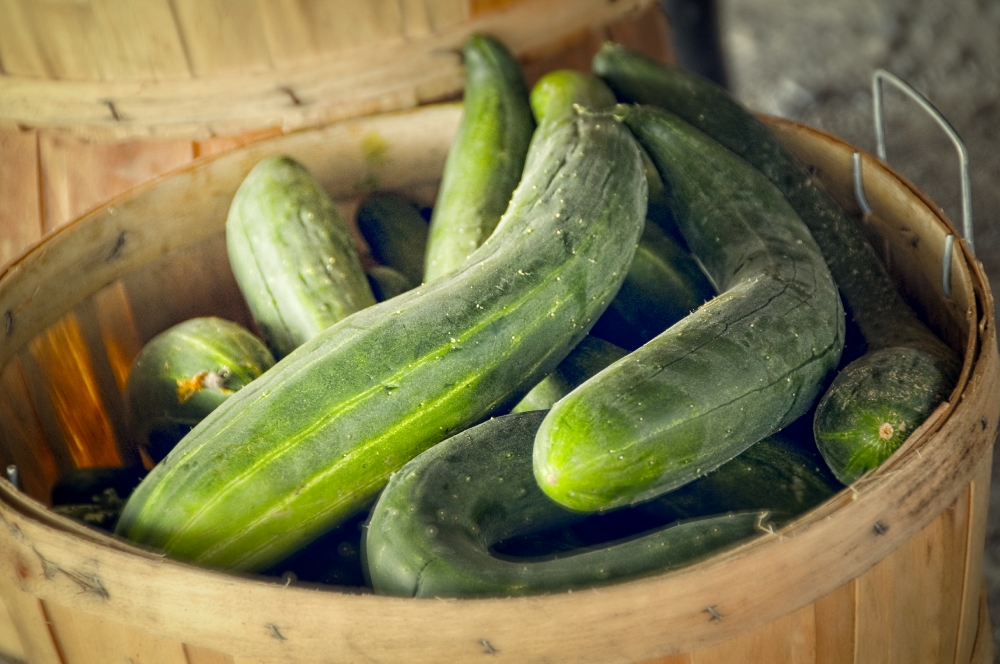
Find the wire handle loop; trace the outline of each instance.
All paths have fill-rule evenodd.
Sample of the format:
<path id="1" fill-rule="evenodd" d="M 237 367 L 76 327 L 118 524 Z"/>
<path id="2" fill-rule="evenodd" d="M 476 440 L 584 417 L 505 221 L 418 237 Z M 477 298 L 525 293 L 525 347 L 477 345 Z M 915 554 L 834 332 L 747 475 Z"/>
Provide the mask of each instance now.
<path id="1" fill-rule="evenodd" d="M 960 166 L 962 209 L 962 222 L 963 234 L 970 248 L 974 250 L 971 196 L 971 182 L 969 174 L 969 160 L 965 145 L 953 127 L 931 102 L 907 83 L 884 69 L 878 69 L 873 73 L 872 84 L 874 120 L 878 155 L 884 162 L 886 157 L 882 81 L 888 81 L 911 98 L 933 118 L 945 132 L 955 146 L 959 156 Z"/>

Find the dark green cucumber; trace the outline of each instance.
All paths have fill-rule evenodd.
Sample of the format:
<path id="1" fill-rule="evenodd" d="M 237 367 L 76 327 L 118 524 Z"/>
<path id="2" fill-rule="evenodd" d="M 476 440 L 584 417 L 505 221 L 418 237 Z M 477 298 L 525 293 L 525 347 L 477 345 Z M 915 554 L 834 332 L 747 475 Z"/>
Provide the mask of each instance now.
<path id="1" fill-rule="evenodd" d="M 496 231 L 458 272 L 347 317 L 297 349 L 203 420 L 145 480 L 129 501 L 117 528 L 120 534 L 182 558 L 210 566 L 262 570 L 370 504 L 392 474 L 418 453 L 515 402 L 559 363 L 580 340 L 619 288 L 641 231 L 646 203 L 638 148 L 628 130 L 611 114 L 575 116 L 534 146 L 530 165 Z"/>
<path id="2" fill-rule="evenodd" d="M 227 252 L 236 280 L 267 343 L 277 357 L 282 357 L 330 325 L 375 302 L 345 221 L 324 190 L 305 167 L 287 156 L 265 158 L 251 170 L 235 194 L 226 222 Z"/>
<path id="3" fill-rule="evenodd" d="M 618 294 L 592 331 L 595 335 L 629 350 L 633 350 L 658 334 L 713 296 L 715 291 L 686 249 L 662 231 L 662 226 L 672 227 L 673 221 L 669 214 L 654 210 L 654 224 L 647 223 L 628 274 Z M 616 98 L 610 88 L 594 75 L 572 70 L 556 70 L 541 77 L 530 92 L 530 102 L 538 126 L 537 135 L 543 135 L 547 123 L 567 115 L 576 106 L 594 110 L 613 106 Z M 658 197 L 657 206 L 666 206 L 663 183 L 647 155 L 643 152 L 648 191 Z"/>
<path id="4" fill-rule="evenodd" d="M 637 505 L 589 515 L 570 525 L 537 531 L 503 540 L 493 546 L 494 552 L 504 555 L 531 556 L 551 556 L 575 549 L 602 545 L 612 540 L 629 537 L 678 522 L 735 512 L 758 510 L 767 514 L 766 527 L 779 526 L 825 501 L 843 487 L 833 476 L 813 444 L 789 436 L 783 430 L 756 443 L 738 456 L 715 470 L 679 488 Z M 811 416 L 807 426 L 811 440 Z"/>
<path id="5" fill-rule="evenodd" d="M 820 455 L 813 449 L 811 454 L 779 432 L 758 442 L 739 455 L 703 477 L 635 507 L 662 522 L 690 519 L 737 510 L 764 510 L 776 514 L 776 521 L 790 519 L 822 503 L 843 487 L 830 473 Z"/>
<path id="6" fill-rule="evenodd" d="M 634 107 L 624 119 L 655 163 L 669 191 L 675 218 L 688 244 L 721 294 L 639 349 L 605 369 L 555 404 L 538 432 L 534 455 L 536 479 L 551 498 L 576 510 L 600 510 L 648 499 L 684 484 L 730 460 L 756 442 L 802 415 L 812 404 L 829 372 L 837 366 L 844 340 L 844 316 L 837 290 L 815 242 L 781 193 L 755 169 L 678 117 L 652 107 Z"/>
<path id="7" fill-rule="evenodd" d="M 797 159 L 789 153 L 766 126 L 714 83 L 689 71 L 659 63 L 620 45 L 606 44 L 594 58 L 593 67 L 622 100 L 656 105 L 678 114 L 754 165 L 780 189 L 806 224 L 821 249 L 840 290 L 847 313 L 860 330 L 871 357 L 863 356 L 844 367 L 817 408 L 815 423 L 816 442 L 840 480 L 849 483 L 861 473 L 876 467 L 948 396 L 960 372 L 961 359 L 923 324 L 904 300 L 857 222 L 850 218 Z"/>
<path id="8" fill-rule="evenodd" d="M 583 382 L 627 354 L 625 350 L 611 343 L 591 335 L 587 335 L 554 370 L 527 393 L 521 401 L 513 408 L 511 412 L 523 412 L 550 409 L 553 404 Z"/>
<path id="9" fill-rule="evenodd" d="M 199 422 L 234 393 L 256 379 L 275 363 L 269 350 L 258 338 L 237 323 L 214 317 L 199 317 L 182 322 L 162 332 L 145 344 L 132 363 L 126 387 L 126 400 L 140 445 L 154 462 L 158 462 Z"/>
<path id="10" fill-rule="evenodd" d="M 511 414 L 484 422 L 424 452 L 394 475 L 373 509 L 364 538 L 364 557 L 372 586 L 378 593 L 415 597 L 510 596 L 559 591 L 596 585 L 680 567 L 760 533 L 758 512 L 732 514 L 674 525 L 628 539 L 543 560 L 505 558 L 492 554 L 490 546 L 512 536 L 579 521 L 582 516 L 553 503 L 535 484 L 530 463 L 534 436 L 545 412 Z"/>
<path id="11" fill-rule="evenodd" d="M 659 226 L 647 220 L 632 263 L 623 285 L 609 307 L 592 329 L 592 334 L 631 351 L 648 342 L 714 296 L 715 290 L 690 253 L 664 233 Z"/>
<path id="12" fill-rule="evenodd" d="M 431 219 L 425 259 L 423 281 L 431 282 L 455 270 L 491 234 L 507 208 L 511 195 L 521 176 L 528 148 L 535 126 L 530 109 L 527 87 L 519 64 L 504 46 L 492 38 L 474 34 L 464 43 L 463 52 L 466 73 L 462 121 L 448 155 Z"/>
<path id="13" fill-rule="evenodd" d="M 362 202 L 357 213 L 357 223 L 360 231 L 369 247 L 372 258 L 380 264 L 395 269 L 406 277 L 414 287 L 423 281 L 423 274 L 429 225 L 412 202 L 396 194 L 379 192 L 371 195 Z"/>
<path id="14" fill-rule="evenodd" d="M 379 303 L 411 290 L 414 286 L 406 276 L 391 267 L 380 265 L 374 265 L 366 271 L 374 296 Z"/>

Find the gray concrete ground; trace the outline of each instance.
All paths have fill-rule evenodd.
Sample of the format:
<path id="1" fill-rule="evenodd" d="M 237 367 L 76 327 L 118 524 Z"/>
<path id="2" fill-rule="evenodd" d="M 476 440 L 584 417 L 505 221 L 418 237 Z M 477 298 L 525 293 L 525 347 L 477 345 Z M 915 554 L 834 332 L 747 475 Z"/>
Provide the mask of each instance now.
<path id="1" fill-rule="evenodd" d="M 874 154 L 875 138 L 872 120 L 871 74 L 881 67 L 901 77 L 927 97 L 950 121 L 967 146 L 970 163 L 975 241 L 978 257 L 990 277 L 993 293 L 1000 292 L 1000 21 L 1000 1 L 983 0 L 718 0 L 722 41 L 733 93 L 752 109 L 809 123 Z M 934 199 L 957 224 L 961 219 L 958 159 L 955 150 L 934 123 L 900 93 L 886 89 L 887 151 L 889 162 Z M 985 563 L 995 641 L 1000 647 L 1000 449 L 996 448 Z"/>

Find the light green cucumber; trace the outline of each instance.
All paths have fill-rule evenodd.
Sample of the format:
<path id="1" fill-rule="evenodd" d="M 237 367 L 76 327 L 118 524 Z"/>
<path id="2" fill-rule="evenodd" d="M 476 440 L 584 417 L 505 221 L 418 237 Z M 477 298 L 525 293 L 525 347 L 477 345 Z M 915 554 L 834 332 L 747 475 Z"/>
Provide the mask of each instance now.
<path id="1" fill-rule="evenodd" d="M 376 303 L 344 219 L 315 178 L 303 165 L 288 157 L 276 156 L 264 159 L 251 170 L 235 194 L 226 221 L 226 242 L 229 261 L 238 285 L 266 342 L 277 357 L 282 357 L 329 326 L 352 313 Z"/>
<path id="2" fill-rule="evenodd" d="M 262 341 L 237 323 L 215 317 L 197 317 L 177 324 L 160 333 L 144 345 L 131 365 L 126 387 L 126 401 L 139 443 L 154 462 L 159 462 L 188 431 L 233 394 L 260 376 L 275 363 L 272 355 Z"/>
<path id="3" fill-rule="evenodd" d="M 662 64 L 623 46 L 608 43 L 594 57 L 593 68 L 624 101 L 655 105 L 676 113 L 754 165 L 779 188 L 804 221 L 822 251 L 842 295 L 845 310 L 864 338 L 864 348 L 846 353 L 853 361 L 843 367 L 817 408 L 814 423 L 817 444 L 838 478 L 847 484 L 884 461 L 929 414 L 951 393 L 962 363 L 957 354 L 930 331 L 906 303 L 857 222 L 848 216 L 809 172 L 775 137 L 767 126 L 714 83 L 692 72 Z"/>
<path id="4" fill-rule="evenodd" d="M 143 482 L 126 505 L 116 532 L 174 557 L 213 567 L 256 570 L 268 567 L 370 504 L 392 474 L 421 451 L 517 402 L 527 390 L 555 368 L 583 336 L 619 288 L 641 232 L 646 203 L 639 152 L 633 138 L 615 115 L 577 115 L 532 147 L 532 157 L 508 209 L 493 235 L 453 274 L 353 314 L 301 346 L 203 420 Z"/>
<path id="5" fill-rule="evenodd" d="M 414 287 L 423 281 L 423 272 L 428 232 L 428 224 L 414 204 L 398 194 L 379 192 L 369 196 L 360 204 L 357 214 L 358 227 L 370 250 L 372 258 L 380 264 L 394 269 L 403 274 Z"/>
<path id="6" fill-rule="evenodd" d="M 544 411 L 506 415 L 483 423 L 445 441 L 415 458 L 394 475 L 373 509 L 363 544 L 368 576 L 376 592 L 407 597 L 446 597 L 517 596 L 594 586 L 677 568 L 761 533 L 757 526 L 761 516 L 757 511 L 722 515 L 661 528 L 626 540 L 611 542 L 542 560 L 497 556 L 490 551 L 493 544 L 514 536 L 578 522 L 583 516 L 559 506 L 542 493 L 533 479 L 531 456 L 534 434 L 545 415 Z"/>
<path id="7" fill-rule="evenodd" d="M 457 269 L 473 251 L 489 237 L 507 208 L 513 190 L 520 180 L 528 148 L 535 126 L 529 103 L 527 87 L 519 64 L 509 51 L 495 39 L 481 35 L 472 35 L 465 43 L 462 51 L 466 70 L 462 121 L 448 155 L 431 218 L 426 250 L 423 280 L 429 283 Z"/>
<path id="8" fill-rule="evenodd" d="M 549 497 L 575 510 L 603 510 L 647 499 L 683 485 L 717 467 L 806 412 L 813 403 L 827 375 L 838 363 L 844 340 L 844 316 L 837 290 L 815 241 L 780 192 L 754 168 L 676 116 L 651 107 L 634 107 L 624 119 L 652 158 L 669 190 L 674 215 L 682 234 L 721 294 L 639 349 L 605 369 L 555 404 L 537 434 L 534 455 L 535 477 Z"/>
<path id="9" fill-rule="evenodd" d="M 512 410 L 512 412 L 523 412 L 549 409 L 558 400 L 589 378 L 627 354 L 624 349 L 594 336 L 588 334 L 552 372 L 532 388 Z"/>

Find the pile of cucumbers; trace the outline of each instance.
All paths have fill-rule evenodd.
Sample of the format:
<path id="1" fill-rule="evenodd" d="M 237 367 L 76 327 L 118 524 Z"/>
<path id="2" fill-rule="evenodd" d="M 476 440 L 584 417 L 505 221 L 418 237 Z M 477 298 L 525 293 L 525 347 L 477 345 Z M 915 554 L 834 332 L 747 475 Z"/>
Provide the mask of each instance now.
<path id="1" fill-rule="evenodd" d="M 128 397 L 150 471 L 126 500 L 114 532 L 179 559 L 215 569 L 295 575 L 402 596 L 462 597 L 553 592 L 650 574 L 682 566 L 778 527 L 878 466 L 949 393 L 958 377 L 960 358 L 914 316 L 857 226 L 757 119 L 709 81 L 610 43 L 594 57 L 593 72 L 553 71 L 528 89 L 517 61 L 497 40 L 475 34 L 463 47 L 466 75 L 463 119 L 449 153 L 435 204 L 428 212 L 395 193 L 377 192 L 362 202 L 356 222 L 377 265 L 365 272 L 345 220 L 307 169 L 288 157 L 268 157 L 252 170 L 234 197 L 226 226 L 228 257 L 262 338 L 230 322 L 198 318 L 165 331 L 139 353 L 129 380 Z M 849 325 L 862 341 L 844 347 Z"/>

